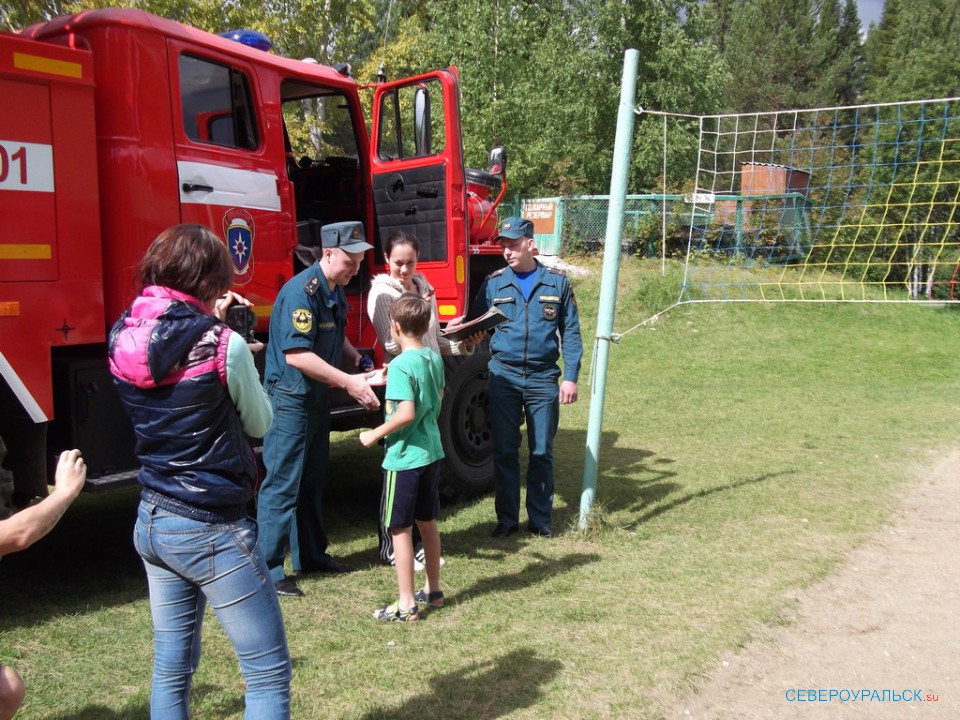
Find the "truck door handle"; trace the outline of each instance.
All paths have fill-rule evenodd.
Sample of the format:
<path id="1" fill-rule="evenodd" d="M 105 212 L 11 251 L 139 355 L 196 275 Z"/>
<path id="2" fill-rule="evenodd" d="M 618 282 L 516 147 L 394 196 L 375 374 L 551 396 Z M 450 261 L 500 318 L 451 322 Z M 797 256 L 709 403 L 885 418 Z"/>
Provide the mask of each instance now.
<path id="1" fill-rule="evenodd" d="M 192 183 L 183 183 L 182 188 L 185 193 L 200 192 L 213 192 L 214 188 L 208 185 Z"/>
<path id="2" fill-rule="evenodd" d="M 415 191 L 417 195 L 424 198 L 438 198 L 438 190 L 434 188 L 419 188 Z"/>

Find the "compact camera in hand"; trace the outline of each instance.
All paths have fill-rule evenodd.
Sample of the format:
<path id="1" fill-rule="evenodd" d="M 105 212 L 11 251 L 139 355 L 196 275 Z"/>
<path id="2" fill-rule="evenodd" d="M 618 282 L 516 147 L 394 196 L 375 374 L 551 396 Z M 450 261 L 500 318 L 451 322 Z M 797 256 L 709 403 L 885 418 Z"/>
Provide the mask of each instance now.
<path id="1" fill-rule="evenodd" d="M 254 331 L 257 323 L 257 315 L 248 307 L 241 304 L 233 304 L 227 310 L 226 316 L 224 321 L 226 325 L 241 336 L 248 343 L 256 342 Z"/>

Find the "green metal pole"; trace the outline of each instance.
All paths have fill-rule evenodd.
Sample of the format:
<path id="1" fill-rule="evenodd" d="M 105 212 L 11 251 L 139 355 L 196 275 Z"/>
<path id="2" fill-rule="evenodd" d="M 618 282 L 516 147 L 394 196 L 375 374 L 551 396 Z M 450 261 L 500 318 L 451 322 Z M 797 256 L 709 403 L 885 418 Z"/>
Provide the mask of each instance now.
<path id="1" fill-rule="evenodd" d="M 743 209 L 742 205 L 743 201 L 740 197 L 736 201 L 735 226 L 735 255 L 740 256 L 743 243 Z"/>
<path id="2" fill-rule="evenodd" d="M 629 48 L 625 53 L 620 100 L 613 158 L 604 250 L 604 257 L 594 354 L 595 360 L 592 370 L 592 382 L 579 522 L 580 530 L 585 528 L 595 499 L 609 348 L 612 341 L 621 248 L 622 227 L 627 190 L 627 181 L 632 149 L 636 86 L 639 52 Z"/>

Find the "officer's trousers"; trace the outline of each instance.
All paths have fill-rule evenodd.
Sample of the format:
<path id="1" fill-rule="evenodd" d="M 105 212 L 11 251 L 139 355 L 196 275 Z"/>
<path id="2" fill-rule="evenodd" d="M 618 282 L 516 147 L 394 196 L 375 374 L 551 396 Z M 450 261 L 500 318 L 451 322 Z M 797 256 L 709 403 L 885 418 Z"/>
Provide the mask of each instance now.
<path id="1" fill-rule="evenodd" d="M 489 394 L 495 470 L 495 506 L 498 523 L 512 526 L 519 525 L 520 495 L 520 474 L 519 451 L 521 440 L 521 418 L 526 418 L 529 454 L 526 506 L 530 526 L 536 528 L 548 526 L 551 521 L 554 494 L 553 445 L 559 422 L 559 403 L 558 372 L 522 374 L 494 361 L 490 363 Z"/>
<path id="2" fill-rule="evenodd" d="M 274 415 L 272 426 L 264 438 L 263 457 L 267 472 L 258 494 L 258 519 L 261 549 L 274 582 L 284 579 L 283 562 L 289 545 L 294 572 L 322 569 L 331 559 L 326 552 L 328 541 L 322 514 L 322 494 L 329 475 L 329 449 L 330 415 L 326 400 L 289 394 L 275 387 L 269 394 Z"/>

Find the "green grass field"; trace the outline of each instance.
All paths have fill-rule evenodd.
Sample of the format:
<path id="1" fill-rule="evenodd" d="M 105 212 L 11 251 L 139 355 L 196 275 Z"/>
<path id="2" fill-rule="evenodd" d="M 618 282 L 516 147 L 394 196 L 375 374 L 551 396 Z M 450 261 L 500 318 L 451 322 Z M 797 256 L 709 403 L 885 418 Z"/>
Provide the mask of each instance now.
<path id="1" fill-rule="evenodd" d="M 354 432 L 338 436 L 333 453 L 334 480 L 327 505 L 334 553 L 362 570 L 347 577 L 304 579 L 305 599 L 282 599 L 294 667 L 293 711 L 296 718 L 396 719 L 487 718 L 657 718 L 729 649 L 741 647 L 765 624 L 784 622 L 797 590 L 822 577 L 882 523 L 902 490 L 955 443 L 960 356 L 954 349 L 960 314 L 950 308 L 870 305 L 741 304 L 680 306 L 627 336 L 611 352 L 595 515 L 586 533 L 576 532 L 589 398 L 589 365 L 599 286 L 599 262 L 590 261 L 591 276 L 576 281 L 587 349 L 580 388 L 582 402 L 563 410 L 557 445 L 556 539 L 489 540 L 494 518 L 492 497 L 446 506 L 442 518 L 447 606 L 415 626 L 379 625 L 369 617 L 376 605 L 396 597 L 393 571 L 376 563 L 375 517 L 379 490 L 378 453 L 361 449 Z M 137 497 L 134 489 L 98 497 L 82 496 L 52 535 L 31 550 L 0 562 L 0 662 L 16 665 L 29 686 L 21 718 L 72 720 L 146 719 L 152 651 L 145 578 L 130 539 Z M 229 644 L 211 614 L 206 624 L 203 660 L 194 682 L 194 719 L 241 718 L 244 687 Z M 616 330 L 629 328 L 675 300 L 676 268 L 665 281 L 656 265 L 626 259 L 621 271 Z"/>

